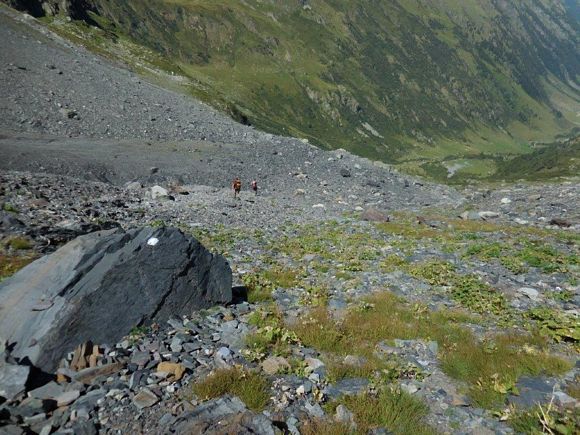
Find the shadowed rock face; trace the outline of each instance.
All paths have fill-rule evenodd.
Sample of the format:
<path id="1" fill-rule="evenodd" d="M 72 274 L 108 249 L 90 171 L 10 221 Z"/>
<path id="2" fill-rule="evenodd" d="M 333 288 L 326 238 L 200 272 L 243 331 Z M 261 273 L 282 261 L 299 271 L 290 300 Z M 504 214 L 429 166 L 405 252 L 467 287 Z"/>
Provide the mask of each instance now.
<path id="1" fill-rule="evenodd" d="M 87 19 L 91 21 L 88 12 L 94 12 L 95 10 L 91 0 L 4 0 L 8 5 L 18 10 L 27 12 L 36 17 L 48 16 L 52 16 L 60 14 L 68 16 L 74 19 L 81 20 Z"/>
<path id="2" fill-rule="evenodd" d="M 28 358 L 33 365 L 48 371 L 53 370 L 63 355 L 85 340 L 101 343 L 116 342 L 136 325 L 147 324 L 190 313 L 194 310 L 232 301 L 231 270 L 224 257 L 210 253 L 194 239 L 173 228 L 144 228 L 129 231 L 113 230 L 98 232 L 79 237 L 52 254 L 34 262 L 0 285 L 0 339 L 13 346 L 12 355 L 17 358 Z"/>

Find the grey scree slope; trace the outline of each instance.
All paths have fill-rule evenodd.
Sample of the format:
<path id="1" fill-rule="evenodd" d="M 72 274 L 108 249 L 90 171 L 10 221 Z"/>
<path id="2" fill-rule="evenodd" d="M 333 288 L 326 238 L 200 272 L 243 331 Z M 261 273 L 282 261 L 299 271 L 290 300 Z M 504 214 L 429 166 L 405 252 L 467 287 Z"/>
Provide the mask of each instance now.
<path id="1" fill-rule="evenodd" d="M 212 254 L 194 239 L 173 228 L 144 228 L 129 231 L 113 230 L 97 232 L 77 238 L 50 255 L 37 260 L 0 285 L 0 339 L 14 346 L 12 356 L 19 358 L 29 358 L 32 364 L 47 371 L 53 371 L 62 357 L 80 343 L 87 340 L 97 343 L 115 343 L 137 325 L 161 321 L 220 303 L 229 303 L 232 299 L 232 279 L 230 266 L 222 256 Z M 153 238 L 159 239 L 153 247 L 147 242 Z"/>

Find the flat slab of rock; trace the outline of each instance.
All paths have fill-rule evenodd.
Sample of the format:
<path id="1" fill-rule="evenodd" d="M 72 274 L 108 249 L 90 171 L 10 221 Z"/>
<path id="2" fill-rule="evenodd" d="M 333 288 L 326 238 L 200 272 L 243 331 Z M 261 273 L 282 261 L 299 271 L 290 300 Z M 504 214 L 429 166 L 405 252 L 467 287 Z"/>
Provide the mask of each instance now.
<path id="1" fill-rule="evenodd" d="M 523 287 L 518 289 L 519 290 L 517 291 L 526 296 L 530 299 L 534 301 L 538 301 L 542 299 L 539 292 L 535 289 L 527 287 Z"/>
<path id="2" fill-rule="evenodd" d="M 133 399 L 133 403 L 140 409 L 142 409 L 150 407 L 157 403 L 159 399 L 156 395 L 149 390 L 145 388 L 139 392 Z"/>
<path id="3" fill-rule="evenodd" d="M 25 385 L 28 379 L 30 372 L 30 367 L 13 365 L 2 362 L 0 362 L 0 396 L 7 400 L 11 400 L 21 393 L 25 391 Z"/>
<path id="4" fill-rule="evenodd" d="M 367 388 L 369 383 L 368 379 L 362 378 L 347 378 L 349 379 L 344 379 L 332 385 L 327 386 L 324 391 L 325 394 L 334 399 L 338 398 L 344 395 L 354 395 L 358 394 Z"/>
<path id="5" fill-rule="evenodd" d="M 385 213 L 377 209 L 373 208 L 367 208 L 361 215 L 361 219 L 366 221 L 377 222 L 388 222 L 390 221 L 390 217 Z"/>
<path id="6" fill-rule="evenodd" d="M 87 368 L 79 371 L 73 377 L 74 381 L 83 383 L 88 384 L 94 379 L 100 376 L 105 376 L 110 375 L 119 371 L 123 368 L 124 364 L 120 362 L 116 362 L 100 366 Z"/>
<path id="7" fill-rule="evenodd" d="M 255 414 L 248 410 L 242 401 L 236 397 L 226 396 L 209 401 L 199 406 L 192 411 L 184 413 L 178 417 L 171 429 L 171 432 L 167 431 L 166 433 L 191 433 L 209 435 L 228 434 L 232 433 L 241 434 L 254 434 L 273 435 L 276 433 L 270 420 L 263 414 Z"/>
<path id="8" fill-rule="evenodd" d="M 0 284 L 0 340 L 13 344 L 12 356 L 21 359 L 28 358 L 32 364 L 48 372 L 54 371 L 60 358 L 80 344 L 89 340 L 100 343 L 116 343 L 135 326 L 166 321 L 169 317 L 188 314 L 197 309 L 228 303 L 232 300 L 232 279 L 230 266 L 222 256 L 212 254 L 196 240 L 174 228 L 146 228 L 127 231 L 117 230 L 102 231 L 79 237 L 53 253 L 34 262 Z"/>

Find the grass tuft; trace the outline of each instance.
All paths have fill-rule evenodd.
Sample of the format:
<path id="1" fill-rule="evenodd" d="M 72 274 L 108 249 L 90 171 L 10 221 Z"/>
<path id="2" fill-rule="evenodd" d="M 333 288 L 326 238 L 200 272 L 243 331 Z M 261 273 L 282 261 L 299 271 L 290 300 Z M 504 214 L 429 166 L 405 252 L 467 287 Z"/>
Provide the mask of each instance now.
<path id="1" fill-rule="evenodd" d="M 8 239 L 6 243 L 6 247 L 11 248 L 17 250 L 28 250 L 32 248 L 32 244 L 31 244 L 30 240 L 24 237 L 15 236 Z"/>
<path id="2" fill-rule="evenodd" d="M 31 257 L 15 256 L 11 256 L 0 254 L 0 281 L 12 275 L 30 263 L 35 259 Z"/>
<path id="3" fill-rule="evenodd" d="M 195 395 L 203 400 L 210 400 L 228 394 L 236 396 L 242 400 L 250 410 L 261 411 L 266 407 L 269 401 L 269 382 L 260 374 L 236 367 L 233 368 L 216 370 L 203 380 L 194 384 L 192 390 Z"/>
<path id="4" fill-rule="evenodd" d="M 358 434 L 367 434 L 372 428 L 383 427 L 395 434 L 424 435 L 437 433 L 423 421 L 429 410 L 424 403 L 404 392 L 389 388 L 383 388 L 375 395 L 368 393 L 355 396 L 346 396 L 331 405 L 343 404 L 354 414 L 354 418 L 357 428 L 353 433 Z"/>

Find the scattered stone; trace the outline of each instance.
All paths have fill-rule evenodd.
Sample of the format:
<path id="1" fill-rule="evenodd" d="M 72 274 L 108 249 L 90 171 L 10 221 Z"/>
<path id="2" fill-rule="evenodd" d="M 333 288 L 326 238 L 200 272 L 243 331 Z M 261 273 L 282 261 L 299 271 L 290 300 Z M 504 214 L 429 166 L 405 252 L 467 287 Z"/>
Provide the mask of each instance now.
<path id="1" fill-rule="evenodd" d="M 554 218 L 549 221 L 549 225 L 557 226 L 559 227 L 566 228 L 570 228 L 572 225 L 572 223 L 564 219 L 558 218 Z"/>
<path id="2" fill-rule="evenodd" d="M 125 187 L 127 190 L 134 191 L 138 191 L 143 188 L 143 186 L 140 182 L 134 181 L 135 182 L 130 182 L 125 185 Z"/>
<path id="3" fill-rule="evenodd" d="M 366 221 L 377 222 L 388 222 L 390 221 L 390 217 L 386 214 L 374 208 L 367 208 L 361 215 L 361 219 Z"/>
<path id="4" fill-rule="evenodd" d="M 164 198 L 169 196 L 169 194 L 168 190 L 160 186 L 156 185 L 150 188 L 150 190 L 152 199 Z"/>
<path id="5" fill-rule="evenodd" d="M 248 411 L 242 401 L 235 397 L 226 396 L 218 399 L 211 400 L 197 407 L 193 410 L 182 414 L 176 419 L 171 429 L 173 433 L 194 433 L 198 434 L 239 433 L 252 433 L 268 435 L 275 435 L 275 430 L 271 423 L 264 414 L 255 414 Z"/>
<path id="6" fill-rule="evenodd" d="M 53 399 L 61 395 L 64 391 L 63 387 L 55 382 L 52 381 L 38 388 L 28 392 L 28 397 L 39 399 Z"/>
<path id="7" fill-rule="evenodd" d="M 480 217 L 480 218 L 484 220 L 497 218 L 501 215 L 499 213 L 491 211 L 482 211 L 476 214 Z"/>
<path id="8" fill-rule="evenodd" d="M 346 365 L 356 367 L 362 367 L 367 361 L 364 357 L 352 355 L 348 355 L 344 358 L 343 363 Z"/>
<path id="9" fill-rule="evenodd" d="M 554 392 L 554 401 L 556 405 L 565 408 L 570 408 L 570 409 L 578 407 L 579 403 L 579 401 L 565 393 L 560 391 L 561 392 Z"/>
<path id="10" fill-rule="evenodd" d="M 411 395 L 415 394 L 419 389 L 416 384 L 410 383 L 401 383 L 400 386 L 402 390 Z"/>
<path id="11" fill-rule="evenodd" d="M 523 408 L 530 408 L 535 406 L 539 403 L 548 403 L 551 399 L 553 394 L 555 381 L 554 380 L 541 377 L 531 377 L 525 376 L 520 378 L 516 384 L 519 394 L 517 395 L 510 395 L 507 402 Z"/>
<path id="12" fill-rule="evenodd" d="M 358 394 L 366 389 L 369 383 L 368 379 L 362 378 L 351 378 L 342 380 L 332 385 L 327 386 L 324 390 L 324 394 L 333 399 L 337 399 L 344 395 L 354 395 Z"/>
<path id="13" fill-rule="evenodd" d="M 312 372 L 316 371 L 325 367 L 325 364 L 320 360 L 316 358 L 308 357 L 304 360 L 307 366 L 309 371 Z"/>
<path id="14" fill-rule="evenodd" d="M 264 372 L 269 375 L 273 375 L 284 371 L 290 369 L 290 365 L 287 360 L 283 357 L 277 356 L 273 356 L 268 358 L 262 362 L 261 366 Z"/>
<path id="15" fill-rule="evenodd" d="M 124 363 L 120 362 L 116 362 L 96 367 L 90 367 L 82 370 L 77 373 L 73 376 L 73 380 L 81 383 L 88 384 L 92 382 L 95 378 L 102 376 L 106 376 L 110 375 L 119 371 L 124 367 Z"/>
<path id="16" fill-rule="evenodd" d="M 2 397 L 9 401 L 14 399 L 17 396 L 25 391 L 25 386 L 30 373 L 30 367 L 9 364 L 4 362 L 0 362 L 0 397 Z"/>
<path id="17" fill-rule="evenodd" d="M 536 290 L 532 288 L 527 287 L 523 287 L 518 289 L 519 292 L 526 296 L 530 299 L 534 301 L 540 301 L 541 299 L 540 293 Z"/>
<path id="18" fill-rule="evenodd" d="M 340 175 L 345 178 L 347 178 L 351 177 L 351 173 L 348 169 L 344 168 L 341 168 L 340 171 Z"/>
<path id="19" fill-rule="evenodd" d="M 354 422 L 354 416 L 352 412 L 344 405 L 340 404 L 336 408 L 334 416 L 335 421 L 342 423 L 347 424 L 354 428 L 356 425 Z"/>
<path id="20" fill-rule="evenodd" d="M 55 401 L 56 399 L 57 405 L 58 407 L 67 406 L 69 405 L 79 398 L 80 394 L 80 390 L 70 390 L 72 391 L 67 391 L 62 393 L 54 398 Z"/>
<path id="21" fill-rule="evenodd" d="M 62 108 L 58 110 L 64 118 L 71 119 L 77 118 L 78 116 L 77 112 L 73 110 L 64 108 Z"/>
<path id="22" fill-rule="evenodd" d="M 462 213 L 461 214 L 459 217 L 464 220 L 479 220 L 483 218 L 480 214 L 481 212 L 479 213 L 471 211 L 466 211 Z"/>
<path id="23" fill-rule="evenodd" d="M 174 376 L 173 381 L 177 381 L 181 380 L 186 370 L 183 364 L 178 363 L 166 362 L 161 362 L 157 367 L 157 372 L 162 372 L 170 374 Z"/>
<path id="24" fill-rule="evenodd" d="M 159 400 L 159 398 L 147 388 L 143 388 L 133 399 L 133 403 L 138 407 L 136 408 L 142 409 L 150 407 L 156 404 Z"/>

